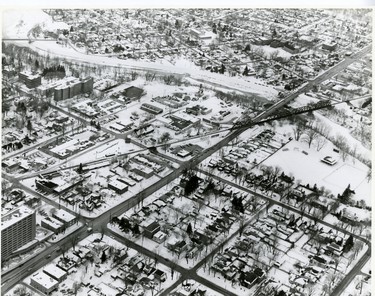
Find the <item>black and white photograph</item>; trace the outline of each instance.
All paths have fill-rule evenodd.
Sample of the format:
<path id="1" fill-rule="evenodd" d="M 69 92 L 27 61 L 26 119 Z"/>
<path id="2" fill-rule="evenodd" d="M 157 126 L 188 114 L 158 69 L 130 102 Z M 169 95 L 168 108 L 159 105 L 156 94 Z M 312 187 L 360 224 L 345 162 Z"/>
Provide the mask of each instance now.
<path id="1" fill-rule="evenodd" d="M 232 7 L 227 3 L 226 7 L 197 8 L 139 7 L 117 8 L 2 8 L 1 155 L 1 296 L 8 296 L 324 296 L 370 296 L 372 288 L 371 266 L 372 168 L 372 69 L 373 7 L 318 8 L 266 7 Z"/>

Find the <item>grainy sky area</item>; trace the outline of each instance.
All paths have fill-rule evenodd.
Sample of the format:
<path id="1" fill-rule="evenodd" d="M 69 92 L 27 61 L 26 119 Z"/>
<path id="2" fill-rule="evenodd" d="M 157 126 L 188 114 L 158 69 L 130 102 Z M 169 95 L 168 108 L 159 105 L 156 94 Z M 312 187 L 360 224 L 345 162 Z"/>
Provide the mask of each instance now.
<path id="1" fill-rule="evenodd" d="M 3 0 L 2 4 L 16 6 L 22 5 L 27 6 L 44 6 L 53 7 L 57 6 L 61 7 L 72 6 L 82 6 L 86 5 L 95 6 L 145 6 L 191 6 L 208 6 L 212 7 L 223 6 L 264 6 L 304 6 L 323 6 L 350 7 L 375 6 L 375 0 L 322 0 L 311 2 L 302 2 L 299 0 L 285 0 L 281 1 L 269 0 L 254 0 L 250 1 L 242 0 L 208 0 L 204 1 L 200 0 L 179 1 L 171 0 L 160 0 L 156 2 L 151 0 L 130 0 L 126 1 L 118 0 L 111 0 L 104 2 L 101 0 L 69 0 L 59 1 L 41 0 L 33 1 L 31 5 L 30 0 Z"/>

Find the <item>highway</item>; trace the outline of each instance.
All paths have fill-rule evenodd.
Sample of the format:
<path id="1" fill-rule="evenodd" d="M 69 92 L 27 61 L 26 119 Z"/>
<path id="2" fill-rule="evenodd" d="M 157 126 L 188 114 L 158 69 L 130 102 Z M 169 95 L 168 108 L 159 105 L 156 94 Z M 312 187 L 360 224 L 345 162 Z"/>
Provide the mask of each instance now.
<path id="1" fill-rule="evenodd" d="M 179 167 L 158 182 L 140 192 L 123 203 L 116 206 L 94 219 L 80 217 L 80 221 L 84 223 L 89 222 L 94 231 L 103 231 L 111 217 L 120 215 L 125 211 L 139 204 L 143 199 L 152 194 L 178 177 L 186 169 L 190 169 L 195 168 L 198 164 L 233 140 L 243 132 L 249 128 L 247 126 L 233 131 L 219 142 L 188 161 L 182 162 Z M 66 248 L 74 238 L 82 239 L 90 234 L 87 231 L 87 226 L 83 226 L 73 234 L 57 243 L 49 247 L 44 251 L 37 255 L 21 266 L 8 272 L 2 273 L 2 280 L 4 284 L 2 287 L 2 295 L 11 287 L 20 280 L 18 278 L 21 274 L 24 277 L 30 274 L 35 270 L 43 266 L 53 258 L 59 255 L 55 250 L 59 246 Z M 293 93 L 276 103 L 267 110 L 255 117 L 252 121 L 259 121 L 266 118 L 279 109 L 287 104 L 301 94 L 311 89 L 314 85 L 319 84 L 335 75 L 362 56 L 368 53 L 371 49 L 371 44 L 353 56 L 344 60 L 324 73 L 300 88 Z M 215 284 L 201 277 L 198 277 L 195 273 L 189 274 L 189 278 L 198 280 L 214 290 L 223 291 L 225 295 L 233 295 Z M 26 191 L 35 195 L 35 192 L 18 182 L 16 184 Z M 280 202 L 280 206 L 296 211 L 295 209 Z M 44 198 L 42 199 L 56 206 L 56 202 L 54 203 Z M 138 250 L 146 251 L 138 246 L 134 246 Z M 46 259 L 47 254 L 51 254 L 51 258 Z M 178 267 L 174 266 L 176 270 L 184 271 Z M 171 262 L 164 262 L 171 267 Z M 367 260 L 362 257 L 364 265 Z M 329 227 L 336 228 L 328 224 Z M 127 244 L 132 244 L 128 240 Z M 347 275 L 348 279 L 352 276 Z M 5 175 L 6 179 L 10 177 Z M 210 256 L 214 256 L 213 252 Z M 318 221 L 324 224 L 323 221 Z"/>

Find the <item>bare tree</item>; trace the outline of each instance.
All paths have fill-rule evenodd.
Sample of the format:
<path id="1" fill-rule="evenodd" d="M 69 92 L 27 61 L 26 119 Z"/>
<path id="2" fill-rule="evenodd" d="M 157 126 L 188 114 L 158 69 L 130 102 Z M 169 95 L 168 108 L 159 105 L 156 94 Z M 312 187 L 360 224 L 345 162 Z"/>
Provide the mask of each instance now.
<path id="1" fill-rule="evenodd" d="M 74 295 L 77 295 L 78 291 L 80 288 L 80 283 L 78 282 L 74 282 L 73 285 L 73 287 L 72 287 Z"/>
<path id="2" fill-rule="evenodd" d="M 279 56 L 279 50 L 277 50 L 272 52 L 269 54 L 270 61 L 271 60 L 276 60 Z"/>
<path id="3" fill-rule="evenodd" d="M 309 148 L 310 148 L 312 143 L 318 138 L 319 134 L 315 129 L 311 128 L 306 131 L 305 131 L 303 135 L 302 140 L 303 141 L 307 143 Z"/>
<path id="4" fill-rule="evenodd" d="M 69 239 L 74 251 L 75 251 L 75 247 L 76 247 L 79 240 L 77 236 L 71 236 Z"/>
<path id="5" fill-rule="evenodd" d="M 316 147 L 317 151 L 320 151 L 326 144 L 328 142 L 326 138 L 322 136 L 318 136 L 316 139 L 315 144 L 316 142 Z"/>
<path id="6" fill-rule="evenodd" d="M 308 296 L 312 296 L 316 295 L 316 293 L 315 286 L 311 284 L 308 284 L 306 288 L 305 286 L 305 295 Z"/>
<path id="7" fill-rule="evenodd" d="M 296 141 L 299 141 L 300 138 L 303 134 L 306 129 L 306 127 L 303 123 L 299 122 L 293 127 L 293 129 L 294 137 Z"/>
<path id="8" fill-rule="evenodd" d="M 139 73 L 135 71 L 131 71 L 130 75 L 131 73 L 131 79 L 132 81 L 136 80 L 139 75 Z"/>
<path id="9" fill-rule="evenodd" d="M 174 80 L 174 79 L 173 75 L 165 75 L 167 76 L 163 76 L 163 80 L 166 85 L 171 85 Z"/>
<path id="10" fill-rule="evenodd" d="M 347 144 L 347 141 L 345 137 L 341 135 L 337 135 L 334 140 L 333 142 L 340 150 L 343 161 L 345 161 L 347 157 L 349 148 Z"/>
<path id="11" fill-rule="evenodd" d="M 156 74 L 154 73 L 148 72 L 145 74 L 145 78 L 147 82 L 148 81 L 152 82 L 155 78 Z"/>

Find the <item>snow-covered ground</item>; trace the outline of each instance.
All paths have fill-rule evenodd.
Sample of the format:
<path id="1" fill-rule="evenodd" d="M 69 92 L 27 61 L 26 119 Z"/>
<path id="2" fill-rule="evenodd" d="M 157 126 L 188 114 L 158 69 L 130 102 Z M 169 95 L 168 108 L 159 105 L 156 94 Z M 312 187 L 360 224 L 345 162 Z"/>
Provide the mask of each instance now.
<path id="1" fill-rule="evenodd" d="M 27 39 L 29 31 L 36 25 L 39 24 L 43 30 L 48 28 L 52 31 L 59 29 L 69 29 L 68 25 L 62 22 L 54 22 L 50 16 L 41 10 L 32 9 L 28 10 L 12 10 L 3 10 L 2 19 L 2 34 L 3 38 Z"/>
<path id="2" fill-rule="evenodd" d="M 349 183 L 359 199 L 364 199 L 368 205 L 371 203 L 371 183 L 367 181 L 366 177 L 368 172 L 368 167 L 362 163 L 356 160 L 352 161 L 350 157 L 344 162 L 337 153 L 333 152 L 333 145 L 329 143 L 323 149 L 318 152 L 313 148 L 308 148 L 307 143 L 299 142 L 293 140 L 280 150 L 265 161 L 264 164 L 270 166 L 280 166 L 287 175 L 292 175 L 301 180 L 305 184 L 315 184 L 319 187 L 323 186 L 332 192 L 335 196 L 342 193 Z M 336 158 L 337 162 L 335 165 L 331 166 L 322 162 L 321 159 L 329 155 Z M 306 155 L 303 151 L 307 153 Z"/>
<path id="3" fill-rule="evenodd" d="M 90 211 L 84 209 L 78 208 L 77 203 L 76 205 L 72 205 L 63 200 L 59 200 L 59 198 L 50 194 L 46 197 L 60 203 L 71 210 L 75 211 L 79 211 L 80 215 L 93 218 L 98 216 L 115 206 L 126 201 L 139 192 L 158 181 L 162 177 L 171 172 L 171 168 L 165 168 L 162 172 L 157 175 L 154 175 L 147 179 L 144 179 L 133 186 L 129 186 L 127 191 L 122 194 L 118 194 L 107 188 L 107 184 L 112 180 L 116 180 L 118 176 L 113 172 L 110 171 L 111 167 L 107 166 L 99 169 L 91 170 L 89 178 L 87 180 L 89 184 L 103 196 L 103 201 L 101 206 Z M 21 181 L 25 186 L 27 186 L 32 189 L 35 187 L 35 178 L 29 178 Z M 71 178 L 75 173 L 71 171 L 69 172 L 65 172 L 64 178 Z"/>
<path id="4" fill-rule="evenodd" d="M 225 268 L 232 270 L 236 260 L 241 257 L 241 262 L 247 262 L 243 269 L 246 270 L 255 266 L 261 266 L 266 273 L 266 278 L 283 285 L 288 289 L 292 287 L 294 281 L 303 275 L 307 275 L 309 267 L 314 267 L 321 271 L 319 279 L 313 287 L 317 292 L 322 293 L 324 280 L 330 274 L 336 272 L 342 276 L 349 272 L 366 251 L 367 247 L 362 248 L 354 259 L 351 257 L 353 252 L 346 253 L 342 256 L 336 257 L 338 261 L 337 270 L 331 261 L 333 257 L 327 256 L 322 254 L 318 255 L 328 260 L 326 266 L 321 268 L 310 258 L 318 253 L 314 240 L 309 232 L 298 230 L 291 235 L 284 235 L 282 225 L 288 224 L 288 221 L 282 222 L 280 219 L 277 223 L 278 216 L 274 214 L 274 210 L 288 215 L 292 213 L 278 206 L 271 206 L 267 214 L 264 210 L 257 221 L 245 228 L 242 236 L 237 236 L 230 240 L 223 248 L 222 255 L 218 254 L 213 258 L 214 266 L 218 261 L 225 265 Z M 221 286 L 237 295 L 251 295 L 258 287 L 256 284 L 250 289 L 244 287 L 236 280 L 233 282 L 223 277 L 218 270 L 215 271 L 207 266 L 199 269 L 198 274 Z M 239 242 L 243 240 L 247 245 L 249 241 L 256 239 L 259 235 L 254 235 L 254 231 L 261 233 L 266 236 L 258 242 L 248 245 L 248 248 L 240 248 Z M 318 223 L 317 228 L 328 234 L 330 233 L 330 228 Z M 340 232 L 335 231 L 335 235 L 345 240 L 349 237 Z M 301 219 L 312 226 L 314 222 L 306 218 Z M 276 238 L 271 238 L 271 246 L 264 242 L 271 236 Z M 294 245 L 289 244 L 293 235 L 294 239 Z M 270 227 L 272 221 L 275 226 Z M 273 248 L 272 242 L 276 242 Z M 273 251 L 276 246 L 277 251 Z M 363 288 L 368 289 L 368 285 Z M 256 248 L 261 245 L 260 249 Z M 293 218 L 298 218 L 298 215 Z"/>
<path id="5" fill-rule="evenodd" d="M 281 48 L 272 48 L 271 46 L 265 45 L 267 46 L 253 46 L 254 49 L 260 48 L 264 50 L 265 54 L 265 56 L 269 58 L 270 56 L 270 55 L 278 53 L 277 54 L 277 56 L 289 59 L 292 55 L 292 54 L 286 51 Z"/>
<path id="6" fill-rule="evenodd" d="M 129 153 L 143 149 L 135 144 L 129 143 L 125 143 L 124 140 L 117 139 L 106 142 L 92 150 L 86 153 L 84 153 L 75 158 L 69 159 L 69 165 L 79 165 L 80 163 L 84 163 L 109 156 L 110 155 L 115 155 Z"/>
<path id="7" fill-rule="evenodd" d="M 195 281 L 190 279 L 185 281 L 181 284 L 175 289 L 174 289 L 172 293 L 179 293 L 183 295 L 184 295 L 188 293 L 195 293 L 193 292 L 200 293 L 198 292 L 204 293 L 205 296 L 221 296 L 223 295 L 219 293 Z"/>
<path id="8" fill-rule="evenodd" d="M 262 94 L 262 96 L 277 96 L 277 91 L 270 87 L 259 85 L 259 81 L 250 79 L 246 81 L 241 77 L 229 77 L 229 76 L 202 70 L 192 62 L 184 58 L 175 59 L 172 63 L 165 58 L 154 62 L 138 60 L 125 60 L 97 55 L 86 55 L 85 53 L 79 52 L 74 48 L 58 44 L 54 41 L 35 41 L 30 44 L 26 41 L 20 43 L 45 54 L 55 55 L 85 62 L 110 66 L 149 70 L 155 70 L 170 73 L 186 74 L 194 79 L 205 80 L 222 87 L 226 87 L 231 89 L 236 88 L 245 92 Z M 3 35 L 15 38 L 27 38 L 27 32 L 37 24 L 40 23 L 42 27 L 61 27 L 66 28 L 67 24 L 53 23 L 51 17 L 41 11 L 35 10 L 33 14 L 26 18 L 22 17 L 28 15 L 30 11 L 18 11 L 4 13 L 4 20 Z M 285 51 L 279 50 L 280 55 L 289 55 Z"/>
<path id="9" fill-rule="evenodd" d="M 4 296 L 8 296 L 25 295 L 34 295 L 35 291 L 30 288 L 26 285 L 22 283 L 16 285 L 4 294 Z M 30 294 L 22 294 L 24 293 L 32 293 Z"/>
<path id="10" fill-rule="evenodd" d="M 183 251 L 179 256 L 170 250 L 170 246 L 175 241 L 183 240 L 190 246 L 190 240 L 186 232 L 188 224 L 191 224 L 193 230 L 198 230 L 202 233 L 206 232 L 210 225 L 215 223 L 216 217 L 220 217 L 220 210 L 225 207 L 229 209 L 232 207 L 225 196 L 216 197 L 212 196 L 206 198 L 204 207 L 197 200 L 193 195 L 188 198 L 181 194 L 177 194 L 170 190 L 179 184 L 179 180 L 175 180 L 170 184 L 165 186 L 144 200 L 141 207 L 136 207 L 129 210 L 117 218 L 135 219 L 141 220 L 140 224 L 146 225 L 154 221 L 158 221 L 161 230 L 168 233 L 165 241 L 161 243 L 149 239 L 142 234 L 136 238 L 130 233 L 125 233 L 119 229 L 119 225 L 112 223 L 107 224 L 109 228 L 141 245 L 153 250 L 163 257 L 173 261 L 186 268 L 192 268 L 200 261 L 228 236 L 232 235 L 239 228 L 239 222 L 235 222 L 228 225 L 228 231 L 224 234 L 218 232 L 213 242 L 209 244 L 192 258 L 185 258 L 189 251 Z M 147 217 L 143 217 L 143 209 L 147 208 L 149 209 L 156 208 L 154 203 L 167 193 L 172 200 L 163 207 L 155 211 L 151 211 Z M 255 208 L 250 212 L 248 208 L 246 211 L 246 219 L 252 219 L 257 211 Z M 238 189 L 234 191 L 244 195 L 244 205 L 248 202 L 251 196 Z M 257 207 L 264 205 L 264 201 L 258 200 Z M 226 186 L 226 190 L 235 190 L 231 186 Z M 197 174 L 201 179 L 206 177 L 202 174 Z M 191 211 L 197 212 L 191 215 Z"/>
<path id="11" fill-rule="evenodd" d="M 334 122 L 317 112 L 314 112 L 315 116 L 332 129 L 332 133 L 337 136 L 340 135 L 344 136 L 347 142 L 348 146 L 352 148 L 356 148 L 358 153 L 362 155 L 367 159 L 371 159 L 371 152 L 368 148 L 364 147 L 362 143 L 359 141 L 353 138 L 348 129 Z"/>
<path id="12" fill-rule="evenodd" d="M 74 249 L 82 249 L 89 250 L 93 257 L 93 263 L 85 258 L 83 263 L 78 263 L 74 268 L 69 271 L 66 279 L 59 283 L 58 290 L 53 291 L 50 295 L 55 296 L 63 294 L 64 290 L 73 289 L 74 285 L 79 284 L 78 295 L 88 295 L 89 291 L 99 288 L 104 295 L 115 295 L 120 291 L 124 290 L 126 285 L 134 290 L 140 289 L 145 293 L 141 295 L 149 296 L 155 293 L 159 293 L 167 287 L 173 284 L 178 279 L 179 275 L 176 271 L 173 280 L 171 277 L 170 268 L 154 261 L 154 259 L 140 254 L 135 250 L 129 248 L 108 236 L 104 235 L 102 239 L 100 233 L 94 233 L 78 243 L 76 247 L 72 248 L 65 252 L 65 257 L 72 258 Z M 124 282 L 124 278 L 129 276 L 130 270 L 126 271 L 127 267 L 125 262 L 129 262 L 129 258 L 139 258 L 137 262 L 150 265 L 164 272 L 166 276 L 166 280 L 162 283 L 154 278 L 155 286 L 154 292 L 150 289 L 145 289 L 142 285 L 137 283 L 133 285 Z M 115 262 L 114 255 L 114 250 L 125 250 L 127 254 L 121 262 Z M 49 265 L 55 265 L 62 259 L 62 255 L 53 260 Z M 137 276 L 138 280 L 148 276 L 140 271 Z M 24 278 L 24 283 L 29 285 L 31 276 Z M 102 252 L 106 252 L 106 261 L 102 261 Z M 32 274 L 43 273 L 44 267 Z"/>

